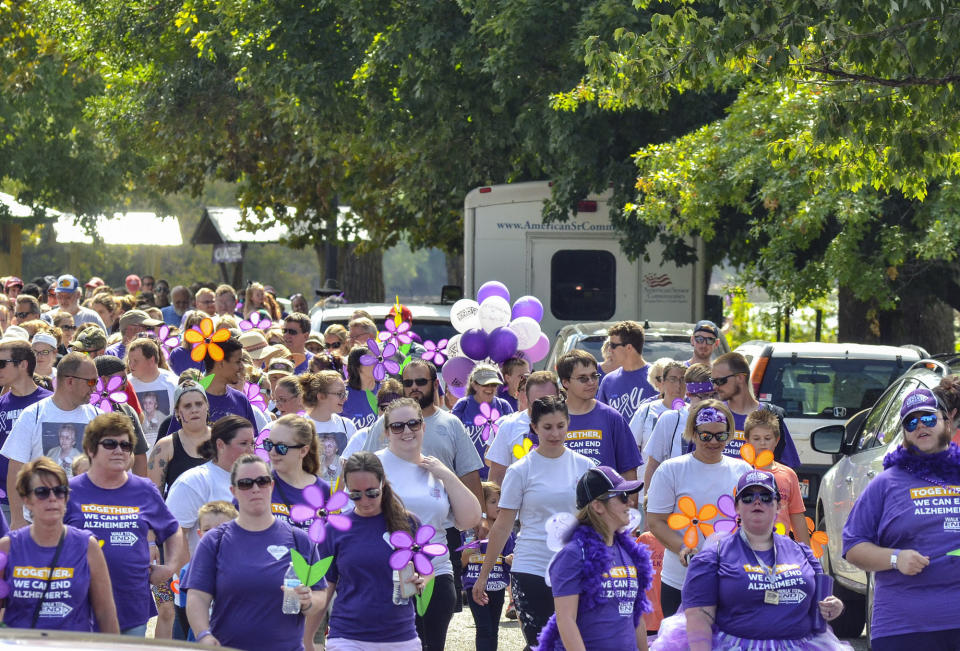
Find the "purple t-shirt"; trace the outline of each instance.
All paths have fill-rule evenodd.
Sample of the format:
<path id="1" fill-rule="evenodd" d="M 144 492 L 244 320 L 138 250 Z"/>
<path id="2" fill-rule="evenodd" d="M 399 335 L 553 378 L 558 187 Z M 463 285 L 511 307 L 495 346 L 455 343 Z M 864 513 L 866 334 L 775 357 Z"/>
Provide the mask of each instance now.
<path id="1" fill-rule="evenodd" d="M 374 423 L 377 417 L 376 411 L 372 408 L 366 391 L 362 389 L 354 389 L 347 387 L 347 397 L 341 414 L 344 418 L 348 418 L 353 421 L 358 430 L 367 427 Z M 379 388 L 379 385 L 371 392 L 374 397 L 374 403 L 376 394 Z"/>
<path id="2" fill-rule="evenodd" d="M 272 474 L 274 479 L 274 486 L 272 494 L 272 512 L 277 519 L 287 523 L 294 527 L 307 531 L 314 520 L 309 520 L 302 523 L 295 522 L 289 518 L 289 507 L 296 504 L 306 504 L 307 502 L 302 495 L 303 490 L 295 487 L 282 480 L 274 470 Z M 322 479 L 317 477 L 315 483 L 322 489 L 325 501 L 331 495 L 329 485 Z"/>
<path id="3" fill-rule="evenodd" d="M 148 542 L 149 530 L 155 531 L 157 543 L 161 543 L 179 531 L 180 525 L 168 509 L 155 485 L 148 479 L 129 473 L 126 484 L 116 489 L 99 488 L 85 473 L 70 479 L 70 495 L 64 520 L 66 524 L 88 531 L 101 542 L 104 555 L 109 569 L 120 629 L 124 630 L 144 624 L 158 613 L 149 587 L 150 554 Z"/>
<path id="4" fill-rule="evenodd" d="M 808 547 L 775 533 L 776 566 L 774 575 L 769 579 L 757 558 L 768 568 L 774 564 L 774 549 L 755 553 L 739 534 L 718 534 L 705 542 L 702 549 L 690 562 L 683 588 L 683 608 L 716 606 L 716 623 L 722 632 L 749 639 L 796 639 L 812 634 L 814 623 L 813 615 L 816 604 L 815 575 L 822 572 L 822 568 Z M 777 605 L 765 603 L 765 591 L 773 589 L 778 593 L 779 601 Z"/>
<path id="5" fill-rule="evenodd" d="M 25 396 L 17 396 L 10 392 L 0 396 L 0 448 L 4 444 L 12 429 L 15 422 L 25 407 L 53 394 L 48 390 L 37 386 L 35 391 Z M 9 459 L 5 456 L 0 455 L 0 485 L 4 490 L 4 495 L 0 499 L 0 503 L 9 504 L 5 491 L 8 472 Z"/>
<path id="6" fill-rule="evenodd" d="M 638 468 L 643 462 L 634 437 L 627 423 L 618 411 L 607 405 L 597 401 L 591 411 L 586 414 L 578 415 L 571 414 L 566 443 L 566 447 L 586 456 L 596 464 L 609 466 L 621 473 Z"/>
<path id="7" fill-rule="evenodd" d="M 486 439 L 484 435 L 484 425 L 475 425 L 474 420 L 476 416 L 481 415 L 480 408 L 481 404 L 472 396 L 468 395 L 458 400 L 450 412 L 460 420 L 482 459 L 484 458 L 487 446 L 494 436 L 493 428 L 488 426 L 486 430 Z M 513 410 L 506 401 L 498 397 L 494 397 L 490 407 L 496 410 L 502 416 L 513 413 Z M 490 468 L 485 465 L 479 470 L 482 480 L 486 479 Z"/>
<path id="8" fill-rule="evenodd" d="M 178 347 L 171 351 L 168 362 L 173 372 L 178 375 L 190 368 L 198 369 L 203 375 L 205 372 L 203 361 L 197 362 L 193 361 L 190 355 L 190 350 Z"/>
<path id="9" fill-rule="evenodd" d="M 510 395 L 506 385 L 502 385 L 498 391 L 497 397 L 503 400 L 508 403 L 511 407 L 512 411 L 515 412 L 518 410 L 518 403 L 517 399 Z"/>
<path id="10" fill-rule="evenodd" d="M 781 439 L 778 443 L 775 452 L 776 461 L 792 468 L 798 467 L 801 463 L 798 451 L 784 423 Z M 735 433 L 733 438 L 727 440 L 723 454 L 740 459 L 740 450 L 745 442 L 744 429 L 745 421 L 748 414 L 740 414 L 733 412 L 734 417 Z M 760 403 L 758 409 L 765 409 L 764 403 Z"/>
<path id="11" fill-rule="evenodd" d="M 624 371 L 623 368 L 619 368 L 604 376 L 600 383 L 597 399 L 617 410 L 628 423 L 644 399 L 656 396 L 659 392 L 647 382 L 649 364 L 641 368 L 633 371 Z"/>
<path id="12" fill-rule="evenodd" d="M 89 592 L 91 576 L 87 557 L 90 536 L 88 532 L 67 526 L 60 555 L 35 628 L 44 629 L 95 632 L 95 625 Z M 10 532 L 10 554 L 2 575 L 11 587 L 4 616 L 4 625 L 16 628 L 30 628 L 37 603 L 41 596 L 57 547 L 40 547 L 31 538 L 29 526 Z"/>
<path id="13" fill-rule="evenodd" d="M 636 650 L 636 628 L 634 624 L 634 610 L 640 589 L 637 569 L 628 552 L 615 541 L 611 551 L 611 564 L 602 576 L 601 583 L 602 598 L 597 607 L 588 611 L 578 607 L 577 624 L 586 649 L 605 651 Z M 583 563 L 583 549 L 579 543 L 571 541 L 554 557 L 548 569 L 554 597 L 580 595 L 584 588 Z"/>
<path id="14" fill-rule="evenodd" d="M 844 527 L 842 551 L 845 558 L 851 548 L 863 541 L 895 549 L 912 549 L 930 558 L 930 564 L 917 575 L 906 576 L 893 569 L 875 572 L 875 596 L 871 631 L 873 638 L 956 628 L 956 612 L 942 605 L 956 603 L 960 598 L 960 559 L 945 554 L 960 547 L 960 487 L 952 486 L 948 489 L 909 473 L 898 467 L 891 467 L 877 475 L 866 487 L 854 505 Z"/>
<path id="15" fill-rule="evenodd" d="M 384 538 L 388 528 L 383 514 L 370 517 L 359 516 L 354 512 L 349 512 L 352 527 L 345 532 L 328 527 L 326 539 L 317 547 L 320 558 L 334 556 L 327 574 L 328 581 L 336 584 L 337 597 L 333 604 L 328 638 L 342 638 L 355 641 L 381 643 L 410 641 L 416 638 L 414 598 L 404 605 L 393 604 L 393 572 L 389 565 L 389 559 L 394 550 Z"/>
<path id="16" fill-rule="evenodd" d="M 242 393 L 228 386 L 224 395 L 206 394 L 209 406 L 209 421 L 213 423 L 227 415 L 233 414 L 246 418 L 251 424 L 255 432 L 257 431 L 256 419 L 249 401 Z M 175 414 L 171 419 L 168 431 L 168 435 L 183 428 Z"/>
<path id="17" fill-rule="evenodd" d="M 511 532 L 500 554 L 494 564 L 489 575 L 486 587 L 486 592 L 500 591 L 505 589 L 509 584 L 509 565 L 503 559 L 514 551 L 516 533 Z M 472 548 L 468 563 L 463 567 L 462 581 L 463 589 L 469 592 L 473 588 L 484 561 L 487 549 L 487 542 L 481 542 L 479 548 Z M 461 531 L 461 542 L 465 536 Z"/>
<path id="18" fill-rule="evenodd" d="M 299 614 L 287 615 L 282 613 L 283 592 L 280 588 L 291 561 L 290 549 L 297 549 L 311 565 L 319 560 L 315 546 L 303 531 L 278 520 L 264 531 L 247 531 L 231 520 L 202 536 L 191 561 L 184 588 L 188 590 L 195 589 L 212 594 L 214 599 L 210 630 L 221 644 L 248 651 L 260 651 L 264 649 L 303 650 L 304 617 Z M 313 586 L 314 591 L 326 588 L 326 581 L 322 580 Z"/>
<path id="19" fill-rule="evenodd" d="M 307 372 L 310 361 L 314 356 L 310 351 L 304 351 L 305 356 L 305 360 L 299 365 L 295 367 L 294 374 L 299 375 Z"/>
<path id="20" fill-rule="evenodd" d="M 104 351 L 104 354 L 116 357 L 122 360 L 125 355 L 125 346 L 122 341 L 107 347 Z"/>

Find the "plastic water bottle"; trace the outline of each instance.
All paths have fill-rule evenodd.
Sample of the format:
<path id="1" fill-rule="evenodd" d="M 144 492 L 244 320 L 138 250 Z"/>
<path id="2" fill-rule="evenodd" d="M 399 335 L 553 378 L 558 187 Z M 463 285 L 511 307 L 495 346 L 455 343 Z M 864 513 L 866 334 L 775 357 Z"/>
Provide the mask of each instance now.
<path id="1" fill-rule="evenodd" d="M 392 600 L 395 605 L 405 605 L 409 603 L 409 598 L 402 596 L 402 589 L 400 577 L 398 571 L 393 571 L 393 593 Z"/>
<path id="2" fill-rule="evenodd" d="M 283 614 L 298 614 L 301 608 L 299 599 L 294 590 L 294 589 L 302 584 L 295 571 L 292 563 L 290 563 L 283 579 L 284 592 L 282 608 Z"/>

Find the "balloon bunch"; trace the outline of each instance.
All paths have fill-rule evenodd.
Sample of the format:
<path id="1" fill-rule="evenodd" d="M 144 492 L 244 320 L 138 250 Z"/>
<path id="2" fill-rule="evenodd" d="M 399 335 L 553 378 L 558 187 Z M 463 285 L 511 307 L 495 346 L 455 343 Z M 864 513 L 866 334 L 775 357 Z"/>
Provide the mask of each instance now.
<path id="1" fill-rule="evenodd" d="M 476 362 L 487 360 L 499 364 L 513 357 L 522 357 L 532 364 L 541 360 L 548 354 L 550 343 L 548 337 L 542 333 L 539 323 L 544 313 L 543 304 L 534 296 L 523 296 L 516 300 L 511 309 L 509 289 L 499 281 L 489 281 L 479 288 L 476 301 L 462 298 L 451 307 L 451 324 L 459 333 L 448 341 L 445 352 L 447 360 L 442 369 L 443 378 L 454 395 L 462 397 L 465 392 L 468 377 Z"/>

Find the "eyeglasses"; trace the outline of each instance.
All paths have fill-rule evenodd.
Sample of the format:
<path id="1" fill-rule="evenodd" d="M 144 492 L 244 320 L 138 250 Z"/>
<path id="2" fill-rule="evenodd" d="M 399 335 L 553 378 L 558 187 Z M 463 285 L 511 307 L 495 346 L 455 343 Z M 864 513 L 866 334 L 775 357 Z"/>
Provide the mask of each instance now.
<path id="1" fill-rule="evenodd" d="M 708 442 L 714 439 L 719 442 L 723 442 L 727 440 L 730 435 L 729 431 L 726 431 L 715 433 L 698 430 L 695 430 L 695 432 L 701 442 Z"/>
<path id="2" fill-rule="evenodd" d="M 14 315 L 18 320 L 25 320 L 32 316 L 35 313 L 29 312 L 15 312 Z"/>
<path id="3" fill-rule="evenodd" d="M 39 357 L 46 357 L 54 353 L 55 351 L 54 349 L 51 349 L 47 350 L 34 350 L 35 355 Z"/>
<path id="4" fill-rule="evenodd" d="M 375 499 L 381 496 L 382 492 L 381 488 L 370 488 L 363 491 L 350 491 L 347 493 L 349 498 L 353 501 L 359 501 L 364 496 L 373 499 Z"/>
<path id="5" fill-rule="evenodd" d="M 338 349 L 342 346 L 342 342 L 338 341 L 335 342 L 331 343 L 325 343 L 323 347 L 329 350 L 330 349 Z"/>
<path id="6" fill-rule="evenodd" d="M 274 443 L 269 439 L 265 439 L 262 444 L 263 448 L 268 452 L 276 449 L 277 454 L 284 456 L 292 449 L 299 449 L 307 446 L 304 444 L 291 445 L 279 443 Z"/>
<path id="7" fill-rule="evenodd" d="M 572 378 L 582 384 L 590 384 L 596 382 L 600 379 L 601 375 L 598 373 L 592 373 L 594 374 L 582 375 Z"/>
<path id="8" fill-rule="evenodd" d="M 717 339 L 715 338 L 699 336 L 695 336 L 694 339 L 695 343 L 700 344 L 707 344 L 712 345 L 716 343 Z"/>
<path id="9" fill-rule="evenodd" d="M 331 396 L 335 396 L 339 398 L 340 399 L 344 399 L 348 396 L 346 391 L 341 391 L 339 392 L 324 392 L 323 391 L 324 395 Z"/>
<path id="10" fill-rule="evenodd" d="M 7 364 L 11 364 L 11 363 L 15 365 L 19 364 L 22 360 L 8 359 L 0 359 L 0 369 L 6 368 Z"/>
<path id="11" fill-rule="evenodd" d="M 236 480 L 236 487 L 241 490 L 250 490 L 255 484 L 262 489 L 274 483 L 272 477 L 265 475 L 254 478 L 241 478 Z"/>
<path id="12" fill-rule="evenodd" d="M 98 442 L 104 449 L 110 451 L 114 450 L 118 447 L 124 452 L 128 453 L 132 451 L 134 446 L 130 441 L 119 441 L 115 439 L 104 439 Z"/>
<path id="13" fill-rule="evenodd" d="M 45 500 L 50 497 L 51 493 L 58 499 L 64 499 L 68 495 L 69 489 L 67 486 L 59 485 L 54 487 L 40 486 L 36 487 L 28 492 L 32 492 L 35 497 L 41 500 Z"/>
<path id="14" fill-rule="evenodd" d="M 281 330 L 285 334 L 292 335 L 296 335 L 303 334 L 302 332 L 296 329 L 290 328 L 285 328 Z"/>
<path id="15" fill-rule="evenodd" d="M 739 497 L 739 501 L 745 504 L 752 504 L 755 500 L 759 499 L 759 501 L 765 504 L 771 504 L 774 500 L 774 495 L 768 491 L 764 491 L 762 492 L 751 492 L 743 494 Z"/>
<path id="16" fill-rule="evenodd" d="M 402 385 L 406 388 L 410 388 L 415 385 L 419 387 L 423 387 L 428 385 L 430 381 L 428 378 L 417 378 L 413 379 L 406 379 L 402 380 Z"/>
<path id="17" fill-rule="evenodd" d="M 937 415 L 932 413 L 921 416 L 916 416 L 904 421 L 903 425 L 905 430 L 912 433 L 916 430 L 919 424 L 923 424 L 927 428 L 931 428 L 935 427 L 938 421 Z"/>
<path id="18" fill-rule="evenodd" d="M 621 493 L 613 493 L 596 499 L 600 501 L 606 502 L 614 499 L 618 499 L 624 504 L 628 503 L 629 497 L 627 493 Z"/>
<path id="19" fill-rule="evenodd" d="M 64 374 L 63 377 L 67 377 L 84 381 L 91 388 L 95 388 L 98 378 L 89 379 L 78 376 L 68 375 Z"/>
<path id="20" fill-rule="evenodd" d="M 407 427 L 413 432 L 419 431 L 423 423 L 423 419 L 413 419 L 403 422 L 397 422 L 389 423 L 388 427 L 391 433 L 396 434 L 402 434 Z"/>
<path id="21" fill-rule="evenodd" d="M 627 345 L 626 343 L 620 342 L 616 343 L 611 341 L 609 344 L 609 348 L 614 349 Z"/>
<path id="22" fill-rule="evenodd" d="M 710 378 L 710 382 L 715 386 L 722 386 L 726 384 L 730 378 L 740 375 L 746 375 L 743 373 L 733 373 L 726 376 L 721 377 L 717 378 Z"/>

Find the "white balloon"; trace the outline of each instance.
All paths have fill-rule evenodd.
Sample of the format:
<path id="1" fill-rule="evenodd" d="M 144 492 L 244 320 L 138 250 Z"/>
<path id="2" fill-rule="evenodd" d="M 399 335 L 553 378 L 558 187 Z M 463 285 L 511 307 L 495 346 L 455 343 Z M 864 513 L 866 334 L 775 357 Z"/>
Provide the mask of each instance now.
<path id="1" fill-rule="evenodd" d="M 522 351 L 528 349 L 538 342 L 541 332 L 540 326 L 532 317 L 519 317 L 510 322 L 508 328 L 517 335 L 518 341 L 517 349 Z"/>
<path id="2" fill-rule="evenodd" d="M 462 357 L 464 355 L 460 348 L 460 341 L 461 335 L 457 334 L 450 338 L 444 350 L 444 354 L 448 359 L 456 357 Z"/>
<path id="3" fill-rule="evenodd" d="M 480 307 L 478 303 L 471 299 L 462 299 L 454 303 L 451 309 L 451 323 L 456 330 L 461 333 L 469 329 L 481 327 L 479 316 Z"/>
<path id="4" fill-rule="evenodd" d="M 499 327 L 507 326 L 510 322 L 511 312 L 511 307 L 509 302 L 505 299 L 499 296 L 491 296 L 486 298 L 479 308 L 479 316 L 480 326 L 484 331 L 488 333 Z"/>

